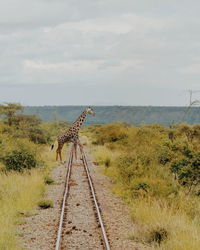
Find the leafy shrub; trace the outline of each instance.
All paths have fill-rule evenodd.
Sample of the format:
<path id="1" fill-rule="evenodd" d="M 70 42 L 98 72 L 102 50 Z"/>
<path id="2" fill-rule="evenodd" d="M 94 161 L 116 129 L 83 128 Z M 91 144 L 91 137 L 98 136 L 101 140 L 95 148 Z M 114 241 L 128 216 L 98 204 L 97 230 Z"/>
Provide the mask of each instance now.
<path id="1" fill-rule="evenodd" d="M 162 146 L 162 148 L 161 146 L 158 152 L 158 160 L 160 164 L 164 165 L 169 162 L 173 159 L 173 154 L 172 150 L 171 150 L 167 147 L 166 146 Z"/>
<path id="2" fill-rule="evenodd" d="M 135 191 L 136 190 L 145 190 L 143 191 L 148 192 L 149 186 L 147 183 L 140 183 L 134 186 Z"/>
<path id="3" fill-rule="evenodd" d="M 190 190 L 193 186 L 196 186 L 200 184 L 200 153 L 193 153 L 190 151 L 189 150 L 189 154 L 187 150 L 186 156 L 187 154 L 187 156 L 180 160 L 174 161 L 171 166 L 171 171 L 176 174 L 178 175 L 178 180 L 181 185 L 189 187 Z"/>
<path id="4" fill-rule="evenodd" d="M 168 233 L 166 229 L 165 228 L 161 228 L 159 227 L 155 229 L 154 228 L 151 232 L 150 230 L 149 237 L 149 242 L 152 243 L 150 242 L 155 242 L 159 244 L 160 245 L 162 241 L 166 240 L 168 236 Z"/>
<path id="5" fill-rule="evenodd" d="M 47 176 L 47 178 L 46 176 L 44 180 L 45 184 L 49 185 L 54 184 L 54 181 L 51 177 Z"/>
<path id="6" fill-rule="evenodd" d="M 45 144 L 47 143 L 49 139 L 41 129 L 37 128 L 33 129 L 30 129 L 29 134 L 30 135 L 28 135 L 31 141 L 38 144 Z"/>
<path id="7" fill-rule="evenodd" d="M 34 155 L 30 153 L 25 151 L 15 150 L 11 152 L 4 157 L 3 160 L 5 164 L 7 170 L 8 170 L 23 171 L 21 170 L 35 168 L 37 164 L 37 162 Z"/>
<path id="8" fill-rule="evenodd" d="M 110 124 L 103 126 L 99 127 L 96 132 L 96 140 L 92 143 L 95 144 L 103 145 L 106 143 L 111 143 L 121 141 L 126 138 L 127 138 L 127 130 L 126 126 L 119 123 L 115 123 L 117 124 Z"/>
<path id="9" fill-rule="evenodd" d="M 144 172 L 144 168 L 143 167 L 137 158 L 132 155 L 125 155 L 117 158 L 115 162 L 117 168 L 119 172 L 119 176 L 122 178 L 123 182 L 127 183 L 128 184 L 131 180 L 133 177 L 137 177 L 142 176 Z"/>
<path id="10" fill-rule="evenodd" d="M 38 206 L 43 209 L 52 208 L 53 206 L 53 202 L 50 200 L 42 200 L 38 202 Z"/>

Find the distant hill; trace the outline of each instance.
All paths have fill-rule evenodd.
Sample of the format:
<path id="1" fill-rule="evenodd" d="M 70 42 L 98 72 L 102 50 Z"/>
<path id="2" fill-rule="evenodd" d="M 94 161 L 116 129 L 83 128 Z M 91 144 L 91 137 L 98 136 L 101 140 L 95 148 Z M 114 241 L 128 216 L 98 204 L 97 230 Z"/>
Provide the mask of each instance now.
<path id="1" fill-rule="evenodd" d="M 95 117 L 88 116 L 85 123 L 86 125 L 93 124 L 104 124 L 116 121 L 123 121 L 135 125 L 146 124 L 159 123 L 164 125 L 168 125 L 174 122 L 186 122 L 190 124 L 200 123 L 200 107 L 192 107 L 185 115 L 186 107 L 166 107 L 144 106 L 92 106 L 96 113 Z M 25 114 L 35 114 L 39 116 L 42 120 L 46 121 L 65 120 L 71 123 L 76 120 L 80 113 L 84 110 L 85 106 L 29 106 L 25 108 Z"/>

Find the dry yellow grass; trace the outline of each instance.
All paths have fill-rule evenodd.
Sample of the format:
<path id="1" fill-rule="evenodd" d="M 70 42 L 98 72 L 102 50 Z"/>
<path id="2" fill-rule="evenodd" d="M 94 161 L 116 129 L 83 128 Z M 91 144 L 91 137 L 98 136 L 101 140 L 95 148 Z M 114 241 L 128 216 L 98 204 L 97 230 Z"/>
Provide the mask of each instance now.
<path id="1" fill-rule="evenodd" d="M 22 218 L 22 216 L 27 216 L 29 213 L 36 205 L 44 191 L 44 183 L 43 174 L 38 170 L 32 170 L 23 174 L 14 172 L 7 174 L 0 174 L 0 226 L 0 249 L 10 249 L 8 250 L 20 249 L 18 244 L 16 235 L 17 233 L 16 229 L 16 225 Z"/>
<path id="2" fill-rule="evenodd" d="M 133 240 L 139 241 L 148 244 L 153 245 L 155 249 L 168 250 L 198 250 L 200 245 L 200 228 L 199 224 L 200 220 L 199 214 L 200 208 L 199 197 L 187 196 L 179 190 L 179 194 L 175 196 L 165 196 L 168 191 L 164 179 L 168 180 L 168 172 L 164 168 L 162 169 L 153 162 L 152 169 L 148 170 L 149 175 L 141 177 L 133 177 L 130 184 L 133 186 L 137 183 L 148 183 L 159 193 L 152 193 L 143 197 L 137 198 L 131 195 L 131 191 L 126 188 L 126 184 L 122 182 L 122 179 L 115 165 L 118 157 L 124 153 L 118 149 L 111 149 L 105 145 L 92 145 L 91 143 L 90 147 L 95 156 L 95 158 L 100 164 L 101 170 L 113 180 L 115 184 L 114 190 L 113 191 L 123 198 L 129 204 L 132 211 L 132 217 L 136 224 L 134 235 L 132 236 Z M 162 238 L 160 244 L 155 239 L 157 233 Z M 148 145 L 144 153 L 145 155 L 151 154 Z M 110 166 L 106 168 L 105 163 L 110 158 Z M 159 179 L 162 177 L 163 175 L 163 179 Z M 169 178 L 169 184 L 171 181 Z M 161 185 L 156 187 L 156 185 Z"/>
<path id="3" fill-rule="evenodd" d="M 157 231 L 165 230 L 167 234 L 167 239 L 163 241 L 161 245 L 157 245 L 157 249 L 170 250 L 183 250 L 181 249 L 190 250 L 198 250 L 200 243 L 200 238 L 198 237 L 200 234 L 200 229 L 194 220 L 190 220 L 183 210 L 177 210 L 166 202 L 155 200 L 148 201 L 144 200 L 135 200 L 132 204 L 132 211 L 133 219 L 138 223 L 133 238 L 146 242 L 153 243 L 152 234 L 152 232 Z"/>
<path id="4" fill-rule="evenodd" d="M 38 146 L 36 150 L 42 152 L 40 159 L 41 159 L 44 164 L 38 168 L 27 171 L 22 173 L 16 172 L 0 172 L 0 225 L 4 225 L 0 227 L 0 250 L 16 250 L 21 249 L 17 234 L 21 233 L 17 231 L 17 224 L 23 222 L 23 217 L 28 216 L 37 205 L 41 198 L 45 190 L 45 184 L 44 179 L 49 175 L 52 168 L 57 165 L 55 158 L 55 152 L 50 150 L 48 145 L 45 150 L 43 146 Z"/>

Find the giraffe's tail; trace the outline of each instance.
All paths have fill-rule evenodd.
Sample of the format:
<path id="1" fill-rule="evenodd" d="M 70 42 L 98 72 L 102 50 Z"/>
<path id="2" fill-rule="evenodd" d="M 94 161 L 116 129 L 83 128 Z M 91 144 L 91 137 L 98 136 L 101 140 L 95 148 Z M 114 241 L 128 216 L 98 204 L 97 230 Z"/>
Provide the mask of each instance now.
<path id="1" fill-rule="evenodd" d="M 51 150 L 53 150 L 55 145 L 57 141 L 56 139 L 51 146 Z"/>

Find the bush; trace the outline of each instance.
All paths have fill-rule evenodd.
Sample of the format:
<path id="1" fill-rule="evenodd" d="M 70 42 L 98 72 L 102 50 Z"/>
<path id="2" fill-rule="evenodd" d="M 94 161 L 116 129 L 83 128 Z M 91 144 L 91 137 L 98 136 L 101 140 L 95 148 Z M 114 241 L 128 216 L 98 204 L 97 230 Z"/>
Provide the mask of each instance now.
<path id="1" fill-rule="evenodd" d="M 49 185 L 54 184 L 54 181 L 51 177 L 47 176 L 47 178 L 46 176 L 44 180 L 45 184 Z"/>
<path id="2" fill-rule="evenodd" d="M 200 153 L 189 152 L 189 154 L 187 151 L 187 157 L 182 158 L 184 159 L 174 161 L 171 166 L 171 171 L 174 173 L 178 175 L 178 180 L 180 184 L 184 186 L 189 187 L 189 190 L 191 190 L 191 188 L 199 185 L 200 183 Z"/>
<path id="3" fill-rule="evenodd" d="M 128 155 L 124 155 L 117 158 L 115 162 L 115 166 L 116 166 L 119 172 L 119 175 L 124 183 L 129 184 L 132 178 L 134 178 L 142 176 L 144 172 L 144 169 L 139 160 L 134 155 L 130 155 L 126 154 Z"/>
<path id="4" fill-rule="evenodd" d="M 50 200 L 40 200 L 42 201 L 38 202 L 38 206 L 43 209 L 52 208 L 53 206 L 53 202 Z"/>
<path id="5" fill-rule="evenodd" d="M 105 167 L 109 167 L 111 164 L 111 159 L 107 157 L 104 162 Z"/>
<path id="6" fill-rule="evenodd" d="M 112 143 L 122 141 L 126 139 L 127 137 L 127 129 L 126 125 L 118 123 L 114 123 L 116 124 L 109 124 L 102 127 L 99 127 L 96 132 L 96 140 L 92 143 L 95 144 L 99 145 L 103 145 L 106 143 Z"/>
<path id="7" fill-rule="evenodd" d="M 13 150 L 13 151 L 6 155 L 3 159 L 5 165 L 7 170 L 12 170 L 19 171 L 19 172 L 25 169 L 28 169 L 35 168 L 37 164 L 37 162 L 34 155 L 28 152 L 24 151 L 17 150 Z"/>
<path id="8" fill-rule="evenodd" d="M 166 146 L 162 146 L 158 151 L 158 160 L 160 164 L 164 165 L 171 161 L 173 159 L 173 155 L 174 156 L 172 151 Z"/>
<path id="9" fill-rule="evenodd" d="M 151 231 L 150 230 L 149 237 L 149 242 L 152 243 L 150 242 L 155 242 L 159 244 L 160 245 L 162 241 L 166 240 L 168 236 L 168 233 L 166 229 L 165 228 L 161 228 L 159 227 L 155 229 Z"/>
<path id="10" fill-rule="evenodd" d="M 38 129 L 30 129 L 29 133 L 29 137 L 31 141 L 37 144 L 47 144 L 47 143 L 49 139 L 42 130 Z"/>

